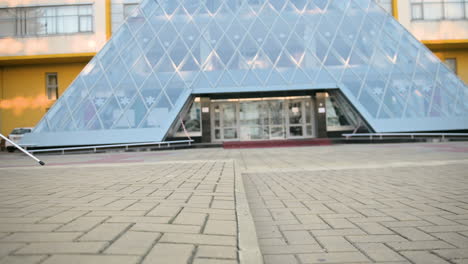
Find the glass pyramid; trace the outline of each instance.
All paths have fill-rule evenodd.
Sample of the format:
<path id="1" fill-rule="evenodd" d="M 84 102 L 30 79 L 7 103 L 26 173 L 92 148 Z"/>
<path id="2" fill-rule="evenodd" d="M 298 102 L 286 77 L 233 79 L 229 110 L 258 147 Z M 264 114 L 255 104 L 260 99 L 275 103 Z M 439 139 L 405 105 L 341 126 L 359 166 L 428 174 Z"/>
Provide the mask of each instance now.
<path id="1" fill-rule="evenodd" d="M 325 89 L 339 89 L 375 132 L 393 132 L 468 129 L 468 88 L 423 45 L 372 0 L 144 0 L 99 53 L 91 61 L 31 133 L 25 137 L 22 143 L 42 146 L 75 145 L 154 141 L 164 140 L 167 132 L 192 94 Z"/>

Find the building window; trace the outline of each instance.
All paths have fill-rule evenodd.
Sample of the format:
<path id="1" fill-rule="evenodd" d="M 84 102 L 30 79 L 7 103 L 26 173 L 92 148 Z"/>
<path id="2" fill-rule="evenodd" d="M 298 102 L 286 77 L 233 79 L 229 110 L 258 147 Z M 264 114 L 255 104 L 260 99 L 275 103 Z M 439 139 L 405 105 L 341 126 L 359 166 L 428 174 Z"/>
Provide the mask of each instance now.
<path id="1" fill-rule="evenodd" d="M 58 82 L 57 73 L 46 73 L 46 90 L 47 96 L 49 100 L 56 100 L 58 97 Z"/>
<path id="2" fill-rule="evenodd" d="M 415 20 L 463 20 L 468 18 L 468 0 L 411 0 L 412 19 Z"/>
<path id="3" fill-rule="evenodd" d="M 376 0 L 377 3 L 390 14 L 393 14 L 393 10 L 392 3 L 393 0 Z"/>
<path id="4" fill-rule="evenodd" d="M 446 66 L 456 74 L 457 74 L 457 62 L 456 58 L 446 58 L 444 62 Z"/>
<path id="5" fill-rule="evenodd" d="M 124 18 L 127 18 L 139 4 L 137 3 L 132 3 L 130 4 L 124 4 L 124 8 L 123 10 L 124 14 Z"/>
<path id="6" fill-rule="evenodd" d="M 0 37 L 14 37 L 35 36 L 82 33 L 89 32 L 93 32 L 93 10 L 92 5 L 69 5 L 65 6 L 24 7 L 10 8 L 0 8 Z"/>

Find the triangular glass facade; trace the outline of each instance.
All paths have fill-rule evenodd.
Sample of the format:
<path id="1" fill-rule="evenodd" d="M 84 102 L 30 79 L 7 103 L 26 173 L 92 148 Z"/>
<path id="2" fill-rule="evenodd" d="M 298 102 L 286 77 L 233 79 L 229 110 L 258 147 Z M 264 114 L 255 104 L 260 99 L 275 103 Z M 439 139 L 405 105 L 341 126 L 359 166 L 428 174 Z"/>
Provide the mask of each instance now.
<path id="1" fill-rule="evenodd" d="M 39 145 L 69 145 L 94 143 L 131 142 L 140 141 L 132 136 L 132 130 L 137 131 L 141 141 L 150 140 L 162 140 L 191 94 L 237 92 L 325 89 L 339 88 L 367 122 L 377 132 L 418 131 L 468 129 L 468 88 L 423 45 L 372 0 L 144 0 L 99 53 L 86 67 L 25 141 Z M 86 136 L 96 132 L 100 140 L 75 140 L 74 131 Z"/>

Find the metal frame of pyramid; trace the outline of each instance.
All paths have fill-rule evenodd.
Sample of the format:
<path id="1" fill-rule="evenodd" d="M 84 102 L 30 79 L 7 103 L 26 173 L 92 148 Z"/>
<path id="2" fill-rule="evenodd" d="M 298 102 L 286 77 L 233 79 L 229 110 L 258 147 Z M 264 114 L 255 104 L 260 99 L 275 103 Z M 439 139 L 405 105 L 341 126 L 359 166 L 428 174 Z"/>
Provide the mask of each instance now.
<path id="1" fill-rule="evenodd" d="M 103 48 L 83 70 L 58 101 L 38 124 L 32 133 L 24 137 L 22 143 L 40 146 L 81 145 L 153 141 L 163 140 L 167 132 L 192 94 L 242 92 L 256 92 L 294 90 L 339 89 L 375 132 L 439 131 L 468 129 L 468 89 L 465 84 L 395 20 L 371 0 L 257 0 L 144 0 Z"/>

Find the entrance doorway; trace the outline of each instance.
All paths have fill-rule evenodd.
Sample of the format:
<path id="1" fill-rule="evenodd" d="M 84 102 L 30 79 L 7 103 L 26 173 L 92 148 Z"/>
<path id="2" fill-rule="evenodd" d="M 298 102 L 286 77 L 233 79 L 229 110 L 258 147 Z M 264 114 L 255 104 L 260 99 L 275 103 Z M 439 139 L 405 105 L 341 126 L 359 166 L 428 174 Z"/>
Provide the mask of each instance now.
<path id="1" fill-rule="evenodd" d="M 310 138 L 315 137 L 315 131 L 313 109 L 313 102 L 309 96 L 302 97 L 259 98 L 248 99 L 230 100 L 216 100 L 212 101 L 212 141 L 239 141 L 268 140 L 306 138 Z"/>

